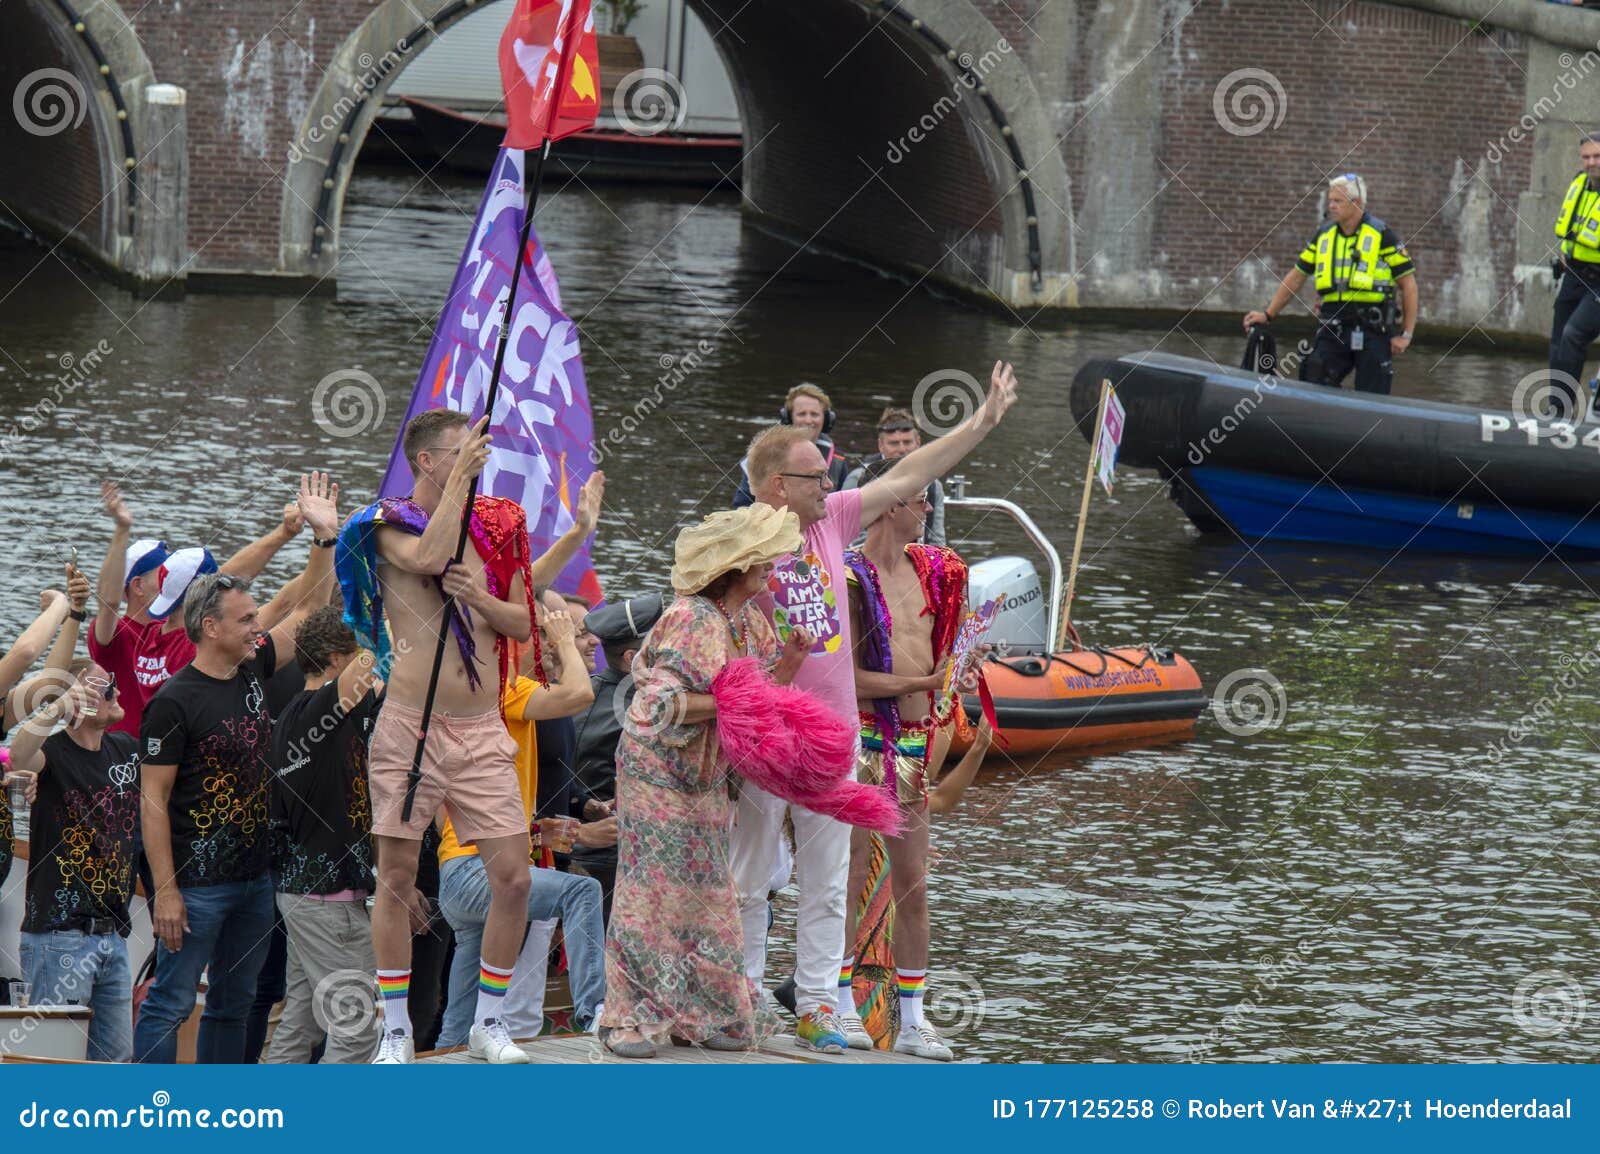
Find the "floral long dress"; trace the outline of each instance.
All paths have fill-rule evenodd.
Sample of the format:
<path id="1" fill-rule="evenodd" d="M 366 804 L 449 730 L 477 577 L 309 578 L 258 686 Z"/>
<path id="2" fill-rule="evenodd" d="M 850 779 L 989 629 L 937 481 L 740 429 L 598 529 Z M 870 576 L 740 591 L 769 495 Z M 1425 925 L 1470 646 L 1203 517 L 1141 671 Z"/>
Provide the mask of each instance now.
<path id="1" fill-rule="evenodd" d="M 633 667 L 636 692 L 617 751 L 618 872 L 606 946 L 606 999 L 601 1025 L 701 1042 L 719 1031 L 744 1041 L 753 1038 L 758 995 L 745 972 L 742 925 L 729 863 L 730 798 L 728 765 L 720 753 L 715 723 L 675 724 L 674 699 L 680 692 L 707 694 L 713 679 L 729 660 L 742 656 L 719 609 L 704 598 L 679 596 L 656 623 Z M 770 669 L 779 655 L 776 639 L 764 616 L 752 609 L 744 614 L 746 651 Z"/>

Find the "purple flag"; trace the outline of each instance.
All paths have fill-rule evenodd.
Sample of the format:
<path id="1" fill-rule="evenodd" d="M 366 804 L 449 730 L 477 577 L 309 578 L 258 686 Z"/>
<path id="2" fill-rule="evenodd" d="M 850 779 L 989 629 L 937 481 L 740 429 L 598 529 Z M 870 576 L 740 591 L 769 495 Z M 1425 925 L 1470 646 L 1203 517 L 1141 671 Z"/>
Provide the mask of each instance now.
<path id="1" fill-rule="evenodd" d="M 479 487 L 482 494 L 513 499 L 526 509 L 533 556 L 537 557 L 572 525 L 577 493 L 591 472 L 592 421 L 575 324 L 562 312 L 556 276 L 536 233 L 531 232 L 511 321 L 512 328 L 489 430 L 495 439 Z M 525 214 L 524 152 L 501 149 L 406 413 L 379 493 L 383 496 L 407 495 L 412 491 L 412 477 L 400 444 L 406 422 L 425 409 L 448 407 L 481 417 L 486 399 L 518 242 Z M 601 594 L 586 544 L 558 578 L 557 587 L 597 602 Z"/>

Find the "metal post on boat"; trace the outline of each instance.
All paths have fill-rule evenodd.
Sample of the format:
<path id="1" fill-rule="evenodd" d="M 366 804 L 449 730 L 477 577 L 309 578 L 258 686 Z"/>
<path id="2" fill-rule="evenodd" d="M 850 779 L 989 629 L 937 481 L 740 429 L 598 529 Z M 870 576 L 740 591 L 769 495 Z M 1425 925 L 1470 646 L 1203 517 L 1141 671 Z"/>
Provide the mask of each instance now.
<path id="1" fill-rule="evenodd" d="M 1046 636 L 1053 639 L 1057 634 L 1058 616 L 1062 602 L 1062 569 L 1060 557 L 1052 542 L 1021 507 L 1010 501 L 998 498 L 968 497 L 966 493 L 967 482 L 964 476 L 956 475 L 946 481 L 948 491 L 945 501 L 945 508 L 956 507 L 994 509 L 1005 513 L 1013 519 L 1037 548 L 1045 555 L 1050 571 L 1050 605 Z"/>

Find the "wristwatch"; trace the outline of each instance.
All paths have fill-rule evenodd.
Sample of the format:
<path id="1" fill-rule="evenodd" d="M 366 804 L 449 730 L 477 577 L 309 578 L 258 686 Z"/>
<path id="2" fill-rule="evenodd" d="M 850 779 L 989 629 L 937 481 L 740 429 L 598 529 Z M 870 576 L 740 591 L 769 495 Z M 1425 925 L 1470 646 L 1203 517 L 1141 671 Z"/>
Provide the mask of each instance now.
<path id="1" fill-rule="evenodd" d="M 313 538 L 313 543 L 316 547 L 323 548 L 333 548 L 337 543 L 337 537 L 332 538 Z"/>
<path id="2" fill-rule="evenodd" d="M 1411 331 L 1405 331 L 1398 335 L 1403 339 L 1410 341 L 1413 339 L 1413 335 Z"/>
<path id="3" fill-rule="evenodd" d="M 69 618 L 80 623 L 86 621 L 87 617 L 86 610 L 77 610 L 69 609 Z"/>

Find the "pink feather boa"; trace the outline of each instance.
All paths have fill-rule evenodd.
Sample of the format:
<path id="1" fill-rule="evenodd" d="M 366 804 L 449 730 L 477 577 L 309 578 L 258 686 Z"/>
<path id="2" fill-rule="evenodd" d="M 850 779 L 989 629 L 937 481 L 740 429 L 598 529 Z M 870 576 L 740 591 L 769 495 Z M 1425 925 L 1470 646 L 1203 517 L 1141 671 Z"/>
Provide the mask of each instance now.
<path id="1" fill-rule="evenodd" d="M 787 801 L 844 822 L 893 836 L 901 830 L 899 806 L 884 790 L 854 781 L 855 726 L 835 716 L 816 698 L 800 689 L 773 684 L 755 659 L 746 657 L 729 662 L 713 681 L 710 691 L 716 705 L 716 725 L 722 752 L 736 772 L 763 789 Z"/>

